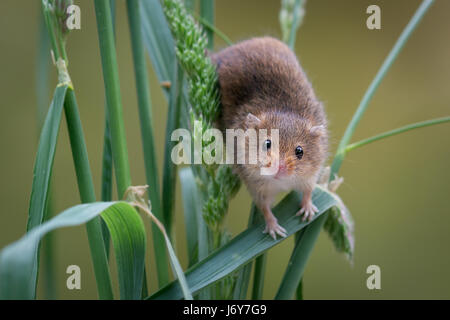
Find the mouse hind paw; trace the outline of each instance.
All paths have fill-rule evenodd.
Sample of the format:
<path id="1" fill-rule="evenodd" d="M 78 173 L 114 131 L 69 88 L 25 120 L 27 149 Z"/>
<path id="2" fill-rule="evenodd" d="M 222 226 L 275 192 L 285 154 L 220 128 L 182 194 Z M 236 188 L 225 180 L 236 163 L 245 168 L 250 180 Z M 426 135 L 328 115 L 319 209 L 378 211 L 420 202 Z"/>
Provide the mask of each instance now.
<path id="1" fill-rule="evenodd" d="M 297 212 L 296 216 L 300 216 L 303 215 L 302 221 L 310 221 L 314 218 L 315 214 L 315 213 L 319 212 L 318 208 L 311 202 L 310 202 L 305 205 Z"/>
<path id="2" fill-rule="evenodd" d="M 275 241 L 277 236 L 278 235 L 284 238 L 287 236 L 287 232 L 284 228 L 280 226 L 276 220 L 270 220 L 272 221 L 266 222 L 266 226 L 263 232 L 264 233 L 268 233 Z"/>

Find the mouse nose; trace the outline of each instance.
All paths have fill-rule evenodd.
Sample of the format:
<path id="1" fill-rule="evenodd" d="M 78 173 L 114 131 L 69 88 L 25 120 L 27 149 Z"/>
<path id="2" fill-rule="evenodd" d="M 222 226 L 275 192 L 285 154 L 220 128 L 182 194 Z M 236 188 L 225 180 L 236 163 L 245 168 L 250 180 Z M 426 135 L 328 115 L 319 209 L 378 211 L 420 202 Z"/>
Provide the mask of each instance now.
<path id="1" fill-rule="evenodd" d="M 278 167 L 278 171 L 277 175 L 286 173 L 287 169 L 287 166 L 285 161 L 281 159 L 279 161 Z"/>

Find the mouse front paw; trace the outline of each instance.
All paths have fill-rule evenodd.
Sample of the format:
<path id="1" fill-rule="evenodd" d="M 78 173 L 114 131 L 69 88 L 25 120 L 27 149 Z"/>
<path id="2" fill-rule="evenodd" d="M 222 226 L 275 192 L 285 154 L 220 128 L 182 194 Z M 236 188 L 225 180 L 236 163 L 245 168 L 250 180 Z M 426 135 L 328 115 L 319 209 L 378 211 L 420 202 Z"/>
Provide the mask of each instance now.
<path id="1" fill-rule="evenodd" d="M 316 213 L 320 211 L 318 209 L 312 202 L 313 201 L 309 201 L 304 204 L 302 202 L 302 208 L 297 212 L 296 216 L 304 215 L 303 216 L 302 221 L 311 221 Z"/>
<path id="2" fill-rule="evenodd" d="M 263 232 L 264 233 L 268 233 L 275 241 L 276 239 L 276 235 L 278 235 L 282 237 L 286 237 L 287 236 L 287 232 L 284 228 L 279 225 L 276 219 L 272 219 L 268 221 L 266 221 L 266 226 Z"/>

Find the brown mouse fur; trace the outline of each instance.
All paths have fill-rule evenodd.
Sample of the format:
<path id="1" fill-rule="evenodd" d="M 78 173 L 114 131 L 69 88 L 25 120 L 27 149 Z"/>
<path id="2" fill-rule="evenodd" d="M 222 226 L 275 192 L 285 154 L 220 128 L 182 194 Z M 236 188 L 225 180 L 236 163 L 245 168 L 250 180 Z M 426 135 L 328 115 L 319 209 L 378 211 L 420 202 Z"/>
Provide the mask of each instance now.
<path id="1" fill-rule="evenodd" d="M 267 129 L 270 137 L 270 129 L 279 129 L 279 153 L 271 154 L 268 150 L 269 162 L 279 160 L 279 175 L 261 176 L 260 171 L 261 164 L 235 164 L 235 170 L 247 186 L 256 204 L 264 214 L 266 222 L 266 229 L 275 239 L 275 234 L 286 236 L 286 230 L 279 225 L 271 210 L 274 198 L 280 191 L 298 190 L 303 193 L 302 208 L 297 214 L 304 214 L 304 218 L 311 219 L 317 210 L 310 198 L 320 170 L 326 160 L 328 141 L 326 116 L 322 104 L 318 100 L 295 55 L 284 43 L 274 38 L 264 37 L 250 39 L 231 46 L 211 56 L 211 60 L 217 67 L 221 98 L 221 110 L 217 123 L 219 129 Z M 303 149 L 303 157 L 299 160 L 295 152 L 298 145 Z M 257 148 L 263 147 L 259 143 Z"/>

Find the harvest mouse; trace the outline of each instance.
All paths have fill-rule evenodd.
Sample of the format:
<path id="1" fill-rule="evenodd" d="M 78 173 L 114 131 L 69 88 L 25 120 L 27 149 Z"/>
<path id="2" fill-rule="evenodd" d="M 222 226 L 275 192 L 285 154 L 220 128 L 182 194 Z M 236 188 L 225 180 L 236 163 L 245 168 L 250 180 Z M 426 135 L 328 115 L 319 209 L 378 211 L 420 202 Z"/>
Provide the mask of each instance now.
<path id="1" fill-rule="evenodd" d="M 279 40 L 269 37 L 262 37 L 244 41 L 226 48 L 212 55 L 211 60 L 216 65 L 221 97 L 221 110 L 216 124 L 224 133 L 226 129 L 266 129 L 268 134 L 266 139 L 256 147 L 266 151 L 269 162 L 252 164 L 234 164 L 234 170 L 245 183 L 255 203 L 264 215 L 266 226 L 264 232 L 269 233 L 275 240 L 277 234 L 285 238 L 286 230 L 278 222 L 271 209 L 276 195 L 281 192 L 295 190 L 304 193 L 297 215 L 303 215 L 303 220 L 311 220 L 318 210 L 312 201 L 312 192 L 327 155 L 328 139 L 326 115 L 295 55 L 289 47 Z M 271 129 L 279 129 L 279 153 L 271 152 L 273 145 L 271 138 Z M 271 175 L 261 175 L 261 166 L 268 166 L 277 163 L 277 170 Z"/>

